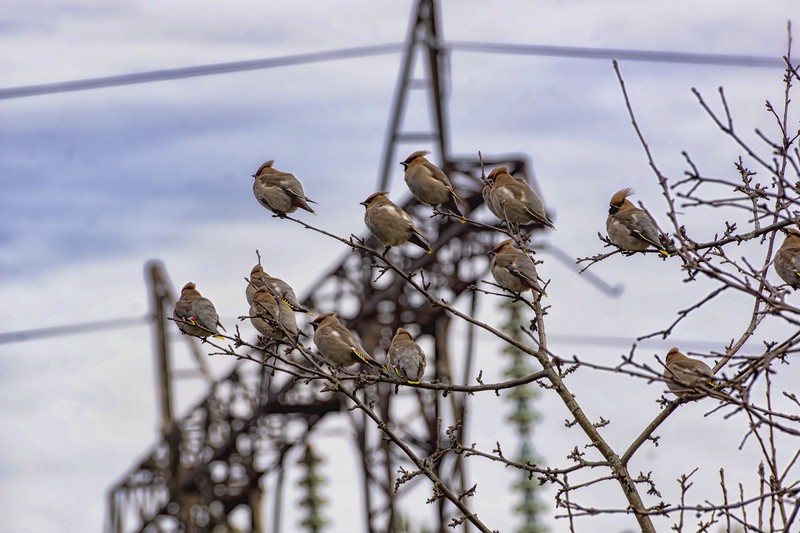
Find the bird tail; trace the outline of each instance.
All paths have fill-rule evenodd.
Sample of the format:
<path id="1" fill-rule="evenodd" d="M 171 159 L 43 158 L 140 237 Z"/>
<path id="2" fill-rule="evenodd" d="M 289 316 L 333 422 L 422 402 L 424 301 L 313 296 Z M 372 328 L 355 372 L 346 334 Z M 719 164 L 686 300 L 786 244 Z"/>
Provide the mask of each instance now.
<path id="1" fill-rule="evenodd" d="M 373 359 L 366 352 L 362 354 L 359 350 L 353 348 L 352 350 L 355 355 L 365 363 L 370 366 L 376 368 L 381 368 L 385 370 L 385 367 Z"/>
<path id="2" fill-rule="evenodd" d="M 309 202 L 312 203 L 317 203 L 312 200 L 291 190 L 286 191 L 291 197 L 292 201 L 292 205 L 296 206 L 309 212 L 316 215 L 316 212 L 309 206 Z"/>
<path id="3" fill-rule="evenodd" d="M 317 214 L 308 204 L 305 198 L 292 198 L 292 205 L 296 206 L 309 212 L 315 215 Z"/>
<path id="4" fill-rule="evenodd" d="M 284 299 L 280 300 L 289 307 L 292 311 L 305 313 L 313 316 L 313 313 L 306 309 L 301 306 L 296 305 L 292 305 L 288 300 Z"/>
<path id="5" fill-rule="evenodd" d="M 426 253 L 431 254 L 433 250 L 429 245 L 424 237 L 414 228 L 414 232 L 409 240 L 409 242 L 413 243 L 426 251 Z"/>
<path id="6" fill-rule="evenodd" d="M 638 238 L 654 247 L 663 257 L 668 257 L 670 254 L 663 246 L 660 242 L 648 236 L 642 231 L 635 231 L 634 234 Z"/>
<path id="7" fill-rule="evenodd" d="M 444 204 L 446 208 L 459 217 L 458 219 L 461 224 L 465 223 L 465 221 L 462 213 L 458 207 L 457 201 L 463 203 L 460 199 L 452 189 L 450 189 L 451 196 L 449 197 L 448 202 Z"/>
<path id="8" fill-rule="evenodd" d="M 553 223 L 546 215 L 543 218 L 536 213 L 529 209 L 526 211 L 538 222 L 545 226 L 550 228 L 555 231 L 557 230 Z"/>

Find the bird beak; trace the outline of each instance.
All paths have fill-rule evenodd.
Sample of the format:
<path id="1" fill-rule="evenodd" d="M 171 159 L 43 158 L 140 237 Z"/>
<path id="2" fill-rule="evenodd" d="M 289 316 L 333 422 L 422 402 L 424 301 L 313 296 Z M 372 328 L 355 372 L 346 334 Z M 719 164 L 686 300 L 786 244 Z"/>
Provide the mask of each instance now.
<path id="1" fill-rule="evenodd" d="M 252 175 L 253 178 L 257 178 L 257 175 L 255 174 Z"/>
<path id="2" fill-rule="evenodd" d="M 408 164 L 404 161 L 403 161 L 398 164 L 400 164 L 404 167 L 403 168 L 407 170 L 407 168 Z"/>
<path id="3" fill-rule="evenodd" d="M 362 205 L 366 207 L 368 207 L 369 204 L 365 201 L 361 202 L 360 205 Z"/>
<path id="4" fill-rule="evenodd" d="M 492 251 L 490 251 L 486 254 L 491 258 L 492 258 L 496 255 L 496 251 L 495 253 L 492 249 Z"/>

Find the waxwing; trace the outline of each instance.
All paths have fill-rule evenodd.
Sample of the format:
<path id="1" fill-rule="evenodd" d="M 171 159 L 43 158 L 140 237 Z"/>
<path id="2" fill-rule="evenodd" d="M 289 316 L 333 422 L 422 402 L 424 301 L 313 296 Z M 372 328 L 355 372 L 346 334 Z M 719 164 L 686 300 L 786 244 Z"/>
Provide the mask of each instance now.
<path id="1" fill-rule="evenodd" d="M 212 302 L 201 295 L 193 282 L 187 282 L 182 289 L 180 297 L 175 305 L 173 317 L 182 333 L 204 338 L 211 335 L 217 338 L 223 338 L 217 328 L 225 329 L 219 321 L 218 315 Z"/>
<path id="2" fill-rule="evenodd" d="M 327 312 L 319 315 L 310 323 L 315 331 L 313 336 L 314 342 L 323 357 L 333 365 L 347 367 L 362 361 L 371 366 L 380 368 L 382 366 L 369 355 L 356 338 L 345 326 L 340 323 L 334 312 Z"/>
<path id="3" fill-rule="evenodd" d="M 546 214 L 541 200 L 526 182 L 514 179 L 510 174 L 507 167 L 501 166 L 492 170 L 487 178 L 491 184 L 488 191 L 484 187 L 484 197 L 488 196 L 490 209 L 501 221 L 506 221 L 511 224 L 522 225 L 537 223 L 556 229 L 552 222 Z"/>
<path id="4" fill-rule="evenodd" d="M 270 160 L 262 164 L 253 176 L 255 179 L 253 185 L 253 192 L 260 204 L 281 218 L 287 214 L 296 211 L 298 207 L 316 215 L 314 210 L 309 206 L 309 202 L 315 203 L 304 195 L 303 186 L 294 175 L 277 170 L 272 167 L 274 160 Z"/>
<path id="5" fill-rule="evenodd" d="M 384 256 L 391 246 L 397 246 L 410 242 L 420 247 L 428 253 L 433 253 L 427 239 L 417 229 L 409 215 L 401 208 L 388 199 L 387 192 L 376 192 L 360 204 L 366 207 L 364 220 L 369 230 L 385 247 Z"/>
<path id="6" fill-rule="evenodd" d="M 267 286 L 261 286 L 255 291 L 249 312 L 251 323 L 260 334 L 276 340 L 284 339 L 287 332 L 295 337 L 299 335 L 299 329 L 292 309 L 285 303 L 269 292 Z"/>
<path id="7" fill-rule="evenodd" d="M 678 348 L 674 347 L 667 352 L 663 377 L 670 391 L 677 396 L 681 398 L 694 395 L 711 390 L 715 388 L 714 382 L 715 378 L 713 371 L 705 362 L 690 358 L 680 352 Z"/>
<path id="8" fill-rule="evenodd" d="M 794 289 L 800 288 L 800 231 L 792 228 L 788 228 L 783 231 L 787 234 L 780 249 L 776 252 L 774 260 L 774 267 L 779 276 Z"/>
<path id="9" fill-rule="evenodd" d="M 396 375 L 410 384 L 418 384 L 423 376 L 426 366 L 426 358 L 425 354 L 419 345 L 413 341 L 411 335 L 406 329 L 399 327 L 391 342 L 387 356 L 387 364 L 390 369 L 394 371 Z"/>
<path id="10" fill-rule="evenodd" d="M 436 207 L 443 206 L 458 216 L 460 221 L 464 222 L 462 214 L 458 207 L 457 202 L 463 203 L 455 192 L 447 175 L 438 167 L 426 159 L 425 155 L 431 153 L 423 150 L 412 152 L 405 160 L 400 163 L 404 168 L 404 179 L 412 194 L 422 203 Z"/>
<path id="11" fill-rule="evenodd" d="M 530 289 L 535 293 L 545 295 L 540 287 L 534 263 L 529 255 L 519 250 L 512 245 L 512 239 L 507 239 L 495 246 L 489 253 L 491 258 L 490 270 L 498 285 L 511 292 L 520 293 Z"/>
<path id="12" fill-rule="evenodd" d="M 281 279 L 273 277 L 263 271 L 261 265 L 257 264 L 251 269 L 250 280 L 246 288 L 246 295 L 248 303 L 252 304 L 254 294 L 259 287 L 268 286 L 272 291 L 276 295 L 295 312 L 301 312 L 310 314 L 308 310 L 302 307 L 299 302 L 295 293 L 290 285 Z"/>
<path id="13" fill-rule="evenodd" d="M 665 257 L 669 255 L 660 242 L 657 226 L 647 212 L 634 206 L 627 198 L 633 194 L 632 189 L 626 188 L 616 192 L 611 198 L 609 212 L 606 224 L 607 231 L 612 242 L 623 250 L 630 251 L 643 251 L 652 246 Z"/>

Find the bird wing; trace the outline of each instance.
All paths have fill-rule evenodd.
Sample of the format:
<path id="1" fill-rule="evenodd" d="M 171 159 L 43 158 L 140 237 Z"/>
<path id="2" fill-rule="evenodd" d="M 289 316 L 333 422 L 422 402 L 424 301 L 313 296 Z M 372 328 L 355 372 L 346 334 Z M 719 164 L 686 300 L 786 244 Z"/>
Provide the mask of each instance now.
<path id="1" fill-rule="evenodd" d="M 623 222 L 628 229 L 631 236 L 649 244 L 664 254 L 668 255 L 660 242 L 657 229 L 654 222 L 652 221 L 647 213 L 639 209 L 628 211 L 618 212 L 616 216 L 619 221 Z"/>

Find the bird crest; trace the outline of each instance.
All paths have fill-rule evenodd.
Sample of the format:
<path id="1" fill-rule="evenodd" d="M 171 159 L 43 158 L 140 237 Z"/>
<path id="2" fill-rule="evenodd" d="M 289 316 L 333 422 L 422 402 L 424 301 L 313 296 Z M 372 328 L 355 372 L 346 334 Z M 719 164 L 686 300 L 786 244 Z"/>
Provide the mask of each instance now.
<path id="1" fill-rule="evenodd" d="M 264 162 L 252 176 L 254 178 L 259 176 L 263 173 L 265 169 L 269 168 L 271 169 L 275 161 L 273 160 L 269 160 L 265 162 Z"/>
<path id="2" fill-rule="evenodd" d="M 385 197 L 388 193 L 388 191 L 383 191 L 379 192 L 376 192 L 370 195 L 367 199 L 360 203 L 366 207 L 370 205 L 379 198 L 381 197 Z"/>
<path id="3" fill-rule="evenodd" d="M 504 166 L 494 168 L 488 175 L 487 178 L 489 180 L 496 180 L 497 176 L 500 174 L 505 173 L 509 173 L 508 167 Z"/>
<path id="4" fill-rule="evenodd" d="M 507 246 L 511 246 L 511 245 L 513 241 L 512 239 L 507 239 L 503 241 L 502 241 L 495 246 L 489 253 L 489 255 L 493 256 L 501 252 L 500 251 Z"/>
<path id="5" fill-rule="evenodd" d="M 400 162 L 406 169 L 410 163 L 411 164 L 416 158 L 425 156 L 431 153 L 427 150 L 419 150 L 410 154 L 404 161 Z"/>
<path id="6" fill-rule="evenodd" d="M 669 349 L 666 355 L 666 364 L 670 364 L 672 361 L 680 359 L 683 355 L 676 346 Z"/>
<path id="7" fill-rule="evenodd" d="M 337 313 L 333 312 L 328 312 L 318 315 L 311 323 L 312 328 L 316 330 L 323 321 L 331 316 L 335 317 Z"/>
<path id="8" fill-rule="evenodd" d="M 626 201 L 627 197 L 633 195 L 634 191 L 630 188 L 625 188 L 616 192 L 611 198 L 609 204 L 610 207 L 609 212 L 610 214 L 614 214 L 622 208 Z"/>
<path id="9" fill-rule="evenodd" d="M 395 338 L 396 338 L 402 335 L 407 337 L 410 339 L 412 338 L 410 332 L 404 328 L 402 327 L 398 327 L 395 334 Z"/>

